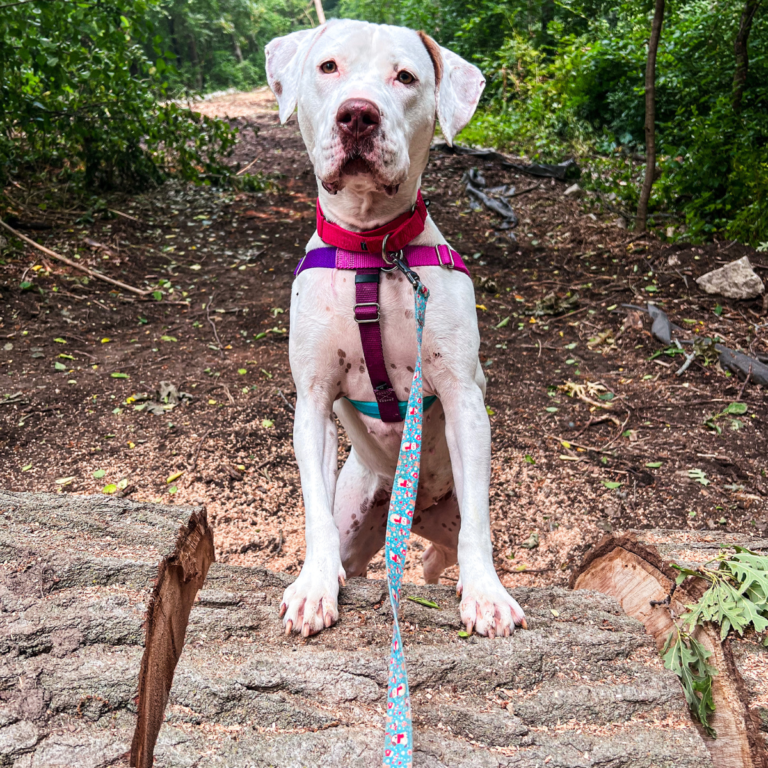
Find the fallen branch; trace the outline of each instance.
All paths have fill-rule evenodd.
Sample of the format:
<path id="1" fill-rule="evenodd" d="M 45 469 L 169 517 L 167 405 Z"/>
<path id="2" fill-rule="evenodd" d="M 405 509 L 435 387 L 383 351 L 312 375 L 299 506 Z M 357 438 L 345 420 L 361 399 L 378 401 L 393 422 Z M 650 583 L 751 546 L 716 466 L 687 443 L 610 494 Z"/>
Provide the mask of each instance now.
<path id="1" fill-rule="evenodd" d="M 130 292 L 144 297 L 150 294 L 151 291 L 136 288 L 97 272 L 55 252 L 25 236 L 1 220 L 0 225 L 10 232 L 14 236 L 20 239 L 48 256 L 83 272 L 96 279 L 104 281 Z"/>

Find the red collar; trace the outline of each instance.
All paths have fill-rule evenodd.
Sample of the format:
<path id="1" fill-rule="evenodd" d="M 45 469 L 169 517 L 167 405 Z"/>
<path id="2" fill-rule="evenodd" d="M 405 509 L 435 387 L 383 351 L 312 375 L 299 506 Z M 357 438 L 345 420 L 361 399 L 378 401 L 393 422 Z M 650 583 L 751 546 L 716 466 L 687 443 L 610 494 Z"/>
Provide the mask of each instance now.
<path id="1" fill-rule="evenodd" d="M 406 212 L 387 224 L 375 229 L 361 232 L 351 232 L 326 220 L 318 198 L 317 203 L 317 231 L 321 240 L 328 245 L 352 252 L 368 252 L 372 254 L 381 254 L 385 241 L 387 252 L 395 252 L 401 250 L 423 232 L 427 215 L 427 208 L 419 190 L 416 203 L 412 210 Z"/>

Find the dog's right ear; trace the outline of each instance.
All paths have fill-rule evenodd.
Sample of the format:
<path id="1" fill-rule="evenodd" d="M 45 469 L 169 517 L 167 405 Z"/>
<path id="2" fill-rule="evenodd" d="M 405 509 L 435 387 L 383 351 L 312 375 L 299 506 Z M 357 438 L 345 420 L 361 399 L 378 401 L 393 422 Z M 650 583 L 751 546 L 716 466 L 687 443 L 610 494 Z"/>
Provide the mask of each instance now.
<path id="1" fill-rule="evenodd" d="M 266 58 L 266 72 L 269 85 L 278 102 L 280 123 L 285 123 L 293 112 L 297 105 L 299 84 L 305 59 L 318 32 L 324 28 L 302 30 L 272 40 L 265 48 Z"/>

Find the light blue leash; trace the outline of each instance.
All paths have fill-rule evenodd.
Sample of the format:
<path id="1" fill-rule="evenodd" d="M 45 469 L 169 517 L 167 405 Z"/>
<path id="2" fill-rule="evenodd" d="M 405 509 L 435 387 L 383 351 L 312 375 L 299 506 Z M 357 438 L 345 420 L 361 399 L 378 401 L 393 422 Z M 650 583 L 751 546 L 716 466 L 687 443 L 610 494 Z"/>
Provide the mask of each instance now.
<path id="1" fill-rule="evenodd" d="M 405 417 L 403 433 L 387 522 L 385 553 L 389 596 L 393 614 L 393 633 L 388 675 L 387 711 L 383 767 L 411 768 L 413 757 L 413 736 L 409 688 L 398 618 L 400 595 L 405 559 L 417 495 L 420 467 L 423 414 L 424 407 L 421 361 L 422 339 L 426 307 L 429 291 L 414 277 L 417 343 L 417 358 Z"/>

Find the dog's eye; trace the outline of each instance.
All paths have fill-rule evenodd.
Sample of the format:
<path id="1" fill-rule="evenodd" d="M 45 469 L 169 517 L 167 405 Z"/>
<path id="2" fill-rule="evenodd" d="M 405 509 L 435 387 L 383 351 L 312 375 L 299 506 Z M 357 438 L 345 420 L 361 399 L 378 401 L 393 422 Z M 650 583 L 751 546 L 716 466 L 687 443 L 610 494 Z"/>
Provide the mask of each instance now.
<path id="1" fill-rule="evenodd" d="M 403 70 L 398 73 L 397 78 L 398 81 L 404 84 L 411 84 L 415 81 L 415 77 L 408 71 Z"/>
<path id="2" fill-rule="evenodd" d="M 320 68 L 323 73 L 329 74 L 333 73 L 337 71 L 337 66 L 335 62 L 331 60 L 322 63 Z"/>

